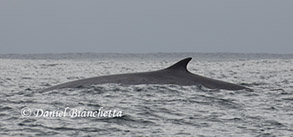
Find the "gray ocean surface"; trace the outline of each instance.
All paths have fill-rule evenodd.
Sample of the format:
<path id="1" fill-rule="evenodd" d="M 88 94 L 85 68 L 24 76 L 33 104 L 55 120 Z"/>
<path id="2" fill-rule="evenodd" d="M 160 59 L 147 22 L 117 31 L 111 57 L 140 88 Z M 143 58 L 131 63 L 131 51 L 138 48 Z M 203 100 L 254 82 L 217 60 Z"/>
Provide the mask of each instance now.
<path id="1" fill-rule="evenodd" d="M 136 54 L 96 53 L 69 53 L 67 54 L 5 54 L 0 55 L 0 136 L 134 136 L 196 136 L 205 137 L 254 136 L 265 137 L 269 136 L 288 137 L 293 135 L 293 54 L 247 54 L 225 53 L 170 53 Z M 132 85 L 110 84 L 95 85 L 42 92 L 41 89 L 65 82 L 96 76 L 123 73 L 151 71 L 165 68 L 186 57 L 193 57 L 188 66 L 190 72 L 208 77 L 238 84 L 251 88 L 253 92 L 244 90 L 235 91 L 208 89 L 202 86 L 152 85 Z M 100 117 L 80 116 L 73 117 L 69 115 L 41 115 L 41 111 L 51 113 L 63 113 L 67 107 L 68 112 L 75 110 L 82 112 L 93 112 L 114 110 L 122 112 L 122 116 L 112 117 Z"/>

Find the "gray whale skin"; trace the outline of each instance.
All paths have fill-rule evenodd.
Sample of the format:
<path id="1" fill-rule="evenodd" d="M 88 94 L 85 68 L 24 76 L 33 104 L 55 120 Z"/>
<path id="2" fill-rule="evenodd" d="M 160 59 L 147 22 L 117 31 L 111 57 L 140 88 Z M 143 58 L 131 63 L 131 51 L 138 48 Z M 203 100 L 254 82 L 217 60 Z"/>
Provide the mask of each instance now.
<path id="1" fill-rule="evenodd" d="M 80 87 L 84 85 L 96 84 L 111 83 L 116 83 L 129 85 L 148 84 L 172 84 L 185 86 L 194 85 L 201 85 L 207 88 L 212 89 L 238 90 L 245 89 L 250 89 L 245 87 L 235 84 L 209 78 L 198 75 L 192 73 L 187 70 L 187 65 L 192 58 L 189 57 L 182 60 L 167 68 L 160 70 L 148 72 L 131 73 L 123 74 L 119 74 L 104 76 L 95 77 L 78 80 L 65 83 L 50 87 L 42 90 L 47 91 L 64 88 L 75 88 Z"/>

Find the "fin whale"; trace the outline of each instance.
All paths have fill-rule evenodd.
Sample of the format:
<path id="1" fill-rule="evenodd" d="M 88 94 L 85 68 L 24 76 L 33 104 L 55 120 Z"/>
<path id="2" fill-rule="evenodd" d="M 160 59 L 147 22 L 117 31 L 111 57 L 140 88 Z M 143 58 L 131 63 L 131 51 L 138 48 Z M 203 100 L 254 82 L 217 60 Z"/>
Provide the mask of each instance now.
<path id="1" fill-rule="evenodd" d="M 191 59 L 190 57 L 182 60 L 167 68 L 155 71 L 145 72 L 132 73 L 122 74 L 118 74 L 88 78 L 83 79 L 69 82 L 50 87 L 42 90 L 47 91 L 64 88 L 76 88 L 85 85 L 95 84 L 114 83 L 124 84 L 128 85 L 149 84 L 172 84 L 185 86 L 192 85 L 201 85 L 207 88 L 212 89 L 238 90 L 245 89 L 250 89 L 245 87 L 235 84 L 214 79 L 209 78 L 192 73 L 187 70 L 187 66 Z"/>

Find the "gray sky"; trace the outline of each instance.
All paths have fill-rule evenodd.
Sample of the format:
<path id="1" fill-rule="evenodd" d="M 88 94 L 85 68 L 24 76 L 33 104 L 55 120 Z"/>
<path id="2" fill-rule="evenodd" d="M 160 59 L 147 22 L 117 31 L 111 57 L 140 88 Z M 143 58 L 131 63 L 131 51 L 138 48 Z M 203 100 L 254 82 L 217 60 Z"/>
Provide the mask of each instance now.
<path id="1" fill-rule="evenodd" d="M 162 52 L 255 52 L 282 53 L 293 53 L 293 0 L 0 0 L 0 53 L 52 53 L 75 52 L 108 52 L 131 53 Z"/>

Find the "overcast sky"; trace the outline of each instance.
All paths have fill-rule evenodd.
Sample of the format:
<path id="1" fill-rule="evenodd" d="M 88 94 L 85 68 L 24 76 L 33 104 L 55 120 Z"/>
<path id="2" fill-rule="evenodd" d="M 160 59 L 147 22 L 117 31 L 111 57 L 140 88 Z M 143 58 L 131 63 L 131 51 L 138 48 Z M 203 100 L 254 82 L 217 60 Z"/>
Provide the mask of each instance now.
<path id="1" fill-rule="evenodd" d="M 103 52 L 126 53 L 169 52 L 242 52 L 248 53 L 252 52 L 279 53 L 293 53 L 293 0 L 0 0 L 0 53 L 57 53 L 80 52 Z"/>

